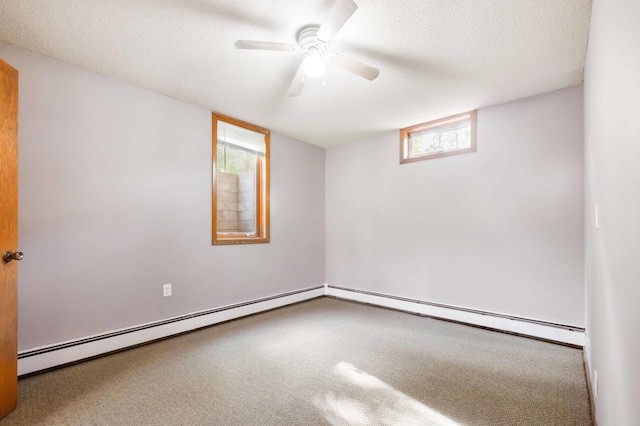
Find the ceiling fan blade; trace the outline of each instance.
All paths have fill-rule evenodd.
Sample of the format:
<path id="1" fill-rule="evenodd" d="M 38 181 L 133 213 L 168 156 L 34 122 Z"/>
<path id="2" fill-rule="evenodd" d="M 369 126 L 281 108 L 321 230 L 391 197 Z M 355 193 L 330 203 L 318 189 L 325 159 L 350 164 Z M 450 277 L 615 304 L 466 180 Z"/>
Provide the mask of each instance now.
<path id="1" fill-rule="evenodd" d="M 304 72 L 303 65 L 301 64 L 292 82 L 288 92 L 288 96 L 292 97 L 296 97 L 300 95 L 303 89 L 304 85 Z"/>
<path id="2" fill-rule="evenodd" d="M 331 63 L 347 71 L 351 72 L 368 80 L 374 80 L 379 76 L 380 70 L 350 58 L 338 54 L 334 54 L 331 59 Z"/>
<path id="3" fill-rule="evenodd" d="M 358 7 L 353 0 L 336 0 L 336 1 L 332 8 L 317 32 L 317 38 L 325 42 L 329 42 L 356 10 Z"/>
<path id="4" fill-rule="evenodd" d="M 274 51 L 293 52 L 297 49 L 297 45 L 285 43 L 269 42 L 260 41 L 244 40 L 239 40 L 235 42 L 235 47 L 239 49 L 263 50 Z"/>

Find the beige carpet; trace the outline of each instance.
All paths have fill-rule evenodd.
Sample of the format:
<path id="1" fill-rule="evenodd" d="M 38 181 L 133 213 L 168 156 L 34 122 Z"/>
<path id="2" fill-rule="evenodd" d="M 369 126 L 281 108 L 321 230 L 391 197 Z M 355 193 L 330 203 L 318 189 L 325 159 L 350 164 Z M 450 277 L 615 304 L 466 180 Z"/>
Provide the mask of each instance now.
<path id="1" fill-rule="evenodd" d="M 175 338 L 19 381 L 19 407 L 2 421 L 0 425 L 438 425 L 591 425 L 590 411 L 581 350 L 325 297 L 223 324 Z"/>

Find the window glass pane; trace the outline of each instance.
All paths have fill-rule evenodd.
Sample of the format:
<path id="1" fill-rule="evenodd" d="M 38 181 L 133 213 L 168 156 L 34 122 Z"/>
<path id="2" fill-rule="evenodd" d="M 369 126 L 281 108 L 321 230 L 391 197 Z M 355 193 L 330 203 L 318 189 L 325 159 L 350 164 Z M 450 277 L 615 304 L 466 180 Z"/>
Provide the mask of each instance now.
<path id="1" fill-rule="evenodd" d="M 218 185 L 217 189 L 218 203 L 218 211 L 217 232 L 222 233 L 235 233 L 252 234 L 256 233 L 256 198 L 257 194 L 256 187 L 256 169 L 259 153 L 249 151 L 239 146 L 219 141 L 217 148 L 218 152 L 217 160 L 218 174 Z"/>
<path id="2" fill-rule="evenodd" d="M 235 144 L 239 148 L 243 148 L 250 151 L 254 151 L 260 154 L 264 154 L 265 150 L 264 135 L 261 133 L 227 123 L 222 121 L 218 121 L 217 126 L 217 132 L 219 143 Z"/>
<path id="3" fill-rule="evenodd" d="M 217 164 L 218 170 L 227 173 L 241 174 L 255 171 L 257 156 L 255 152 L 247 151 L 234 145 L 228 144 L 218 143 L 218 162 Z"/>
<path id="4" fill-rule="evenodd" d="M 434 159 L 456 155 L 477 152 L 476 132 L 477 110 L 463 113 L 400 129 L 400 164 L 403 164 L 426 160 Z"/>
<path id="5" fill-rule="evenodd" d="M 409 156 L 414 157 L 426 155 L 435 154 L 469 148 L 471 144 L 470 121 L 464 121 L 455 123 L 449 126 L 436 127 L 436 128 L 410 134 L 409 139 Z"/>

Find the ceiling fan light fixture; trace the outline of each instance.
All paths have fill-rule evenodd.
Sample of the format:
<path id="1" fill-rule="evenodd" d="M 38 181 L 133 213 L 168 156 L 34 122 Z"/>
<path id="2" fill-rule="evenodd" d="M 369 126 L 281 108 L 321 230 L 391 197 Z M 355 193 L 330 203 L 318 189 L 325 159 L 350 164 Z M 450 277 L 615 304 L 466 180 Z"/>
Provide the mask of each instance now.
<path id="1" fill-rule="evenodd" d="M 303 66 L 305 74 L 310 77 L 320 77 L 325 73 L 326 69 L 326 61 L 317 48 L 311 48 L 308 53 L 303 62 Z"/>
<path id="2" fill-rule="evenodd" d="M 368 80 L 373 80 L 378 77 L 380 70 L 350 58 L 337 54 L 331 50 L 330 43 L 332 39 L 356 10 L 357 6 L 353 0 L 336 0 L 324 21 L 321 25 L 311 24 L 300 27 L 296 34 L 297 45 L 285 43 L 248 40 L 238 40 L 235 44 L 236 48 L 242 49 L 278 51 L 303 54 L 304 59 L 299 65 L 289 88 L 288 96 L 295 97 L 300 95 L 306 84 L 314 85 L 321 82 L 324 87 L 325 80 L 324 76 L 329 62 L 337 67 Z"/>

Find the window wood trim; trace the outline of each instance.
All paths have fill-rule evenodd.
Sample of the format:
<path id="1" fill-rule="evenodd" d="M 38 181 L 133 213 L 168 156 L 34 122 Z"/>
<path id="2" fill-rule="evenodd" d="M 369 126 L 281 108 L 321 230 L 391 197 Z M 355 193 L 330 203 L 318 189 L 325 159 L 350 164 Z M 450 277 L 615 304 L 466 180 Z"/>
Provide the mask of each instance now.
<path id="1" fill-rule="evenodd" d="M 270 169 L 270 130 L 227 116 L 213 112 L 212 117 L 212 245 L 228 245 L 270 243 Z M 218 201 L 217 196 L 217 149 L 218 139 L 217 124 L 220 121 L 250 130 L 264 135 L 265 149 L 264 157 L 259 157 L 256 169 L 256 231 L 255 236 L 247 236 L 244 232 L 222 234 L 217 232 L 218 227 L 217 212 Z M 264 170 L 264 179 L 261 177 Z"/>
<path id="2" fill-rule="evenodd" d="M 400 164 L 416 162 L 468 153 L 477 152 L 477 110 L 471 111 L 416 125 L 400 129 Z M 416 157 L 409 157 L 409 138 L 410 134 L 438 127 L 459 121 L 468 120 L 470 120 L 470 147 L 458 150 L 434 154 L 428 154 Z"/>

